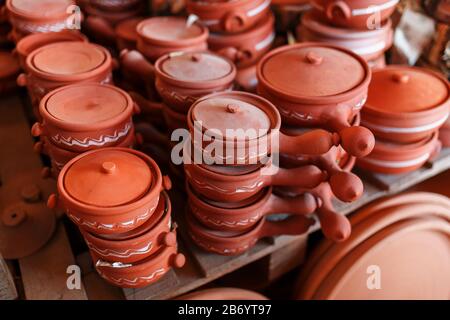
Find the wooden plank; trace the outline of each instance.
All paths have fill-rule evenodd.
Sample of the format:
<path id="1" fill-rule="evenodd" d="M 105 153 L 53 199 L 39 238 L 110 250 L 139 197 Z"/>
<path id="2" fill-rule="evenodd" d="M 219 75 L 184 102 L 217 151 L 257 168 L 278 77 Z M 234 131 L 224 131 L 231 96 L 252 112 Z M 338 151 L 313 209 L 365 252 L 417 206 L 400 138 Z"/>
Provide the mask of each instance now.
<path id="1" fill-rule="evenodd" d="M 18 295 L 14 281 L 8 266 L 0 254 L 0 300 L 13 300 L 17 299 Z"/>

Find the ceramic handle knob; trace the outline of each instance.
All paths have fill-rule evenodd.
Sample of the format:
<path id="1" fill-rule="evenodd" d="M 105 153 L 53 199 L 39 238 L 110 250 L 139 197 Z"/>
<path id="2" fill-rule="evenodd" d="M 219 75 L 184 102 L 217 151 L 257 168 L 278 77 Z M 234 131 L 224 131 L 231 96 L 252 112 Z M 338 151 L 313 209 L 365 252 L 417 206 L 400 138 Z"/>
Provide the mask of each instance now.
<path id="1" fill-rule="evenodd" d="M 232 12 L 228 14 L 227 15 L 224 20 L 224 29 L 229 32 L 235 32 L 240 30 L 244 27 L 245 27 L 247 20 L 247 16 L 245 13 L 241 12 Z"/>
<path id="2" fill-rule="evenodd" d="M 392 79 L 396 82 L 402 84 L 408 83 L 410 79 L 410 76 L 406 74 L 402 73 L 395 73 L 392 75 Z"/>
<path id="3" fill-rule="evenodd" d="M 334 20 L 332 19 L 336 16 L 335 15 L 343 16 L 343 17 L 348 20 L 352 17 L 352 13 L 351 9 L 347 4 L 346 2 L 342 1 L 335 1 L 326 7 L 325 12 L 326 15 L 329 20 Z"/>
<path id="4" fill-rule="evenodd" d="M 27 75 L 23 73 L 21 74 L 17 77 L 17 81 L 16 81 L 18 86 L 23 87 L 25 87 L 27 84 Z"/>
<path id="5" fill-rule="evenodd" d="M 116 172 L 117 168 L 115 163 L 113 162 L 106 162 L 102 163 L 102 172 L 103 172 L 107 174 L 114 174 Z"/>
<path id="6" fill-rule="evenodd" d="M 181 268 L 185 265 L 186 259 L 184 255 L 180 253 L 176 254 L 171 257 L 171 265 L 176 268 Z"/>
<path id="7" fill-rule="evenodd" d="M 172 184 L 171 180 L 169 176 L 165 175 L 162 180 L 162 185 L 163 189 L 167 191 L 171 190 L 172 186 Z"/>
<path id="8" fill-rule="evenodd" d="M 359 158 L 366 156 L 371 153 L 375 145 L 375 138 L 372 132 L 368 129 L 364 127 L 358 126 L 354 126 L 345 128 L 339 132 L 342 147 L 351 155 Z"/>
<path id="9" fill-rule="evenodd" d="M 308 52 L 305 57 L 307 62 L 310 64 L 317 65 L 321 64 L 323 60 L 323 57 L 322 57 L 317 54 L 313 52 Z"/>
<path id="10" fill-rule="evenodd" d="M 44 130 L 43 126 L 39 123 L 37 122 L 32 126 L 31 133 L 34 137 L 38 137 L 44 135 Z"/>
<path id="11" fill-rule="evenodd" d="M 7 227 L 15 227 L 19 225 L 24 221 L 26 220 L 27 216 L 27 214 L 24 208 L 18 205 L 14 207 L 8 208 L 4 211 L 1 217 L 2 224 Z"/>
<path id="12" fill-rule="evenodd" d="M 354 174 L 350 172 L 337 172 L 331 176 L 329 183 L 334 195 L 340 200 L 344 202 L 352 202 L 360 198 L 363 193 L 364 189 L 361 179 Z"/>
<path id="13" fill-rule="evenodd" d="M 326 238 L 337 242 L 341 242 L 345 240 L 350 236 L 351 232 L 351 225 L 346 217 L 333 211 L 325 207 L 323 207 L 317 210 L 317 215 L 319 219 L 321 226 L 322 231 Z"/>
<path id="14" fill-rule="evenodd" d="M 162 244 L 169 247 L 175 247 L 177 244 L 177 238 L 175 233 L 171 232 L 167 233 L 166 233 L 163 235 Z"/>
<path id="15" fill-rule="evenodd" d="M 241 108 L 237 105 L 233 104 L 228 104 L 226 108 L 227 112 L 230 113 L 238 113 L 240 109 Z"/>

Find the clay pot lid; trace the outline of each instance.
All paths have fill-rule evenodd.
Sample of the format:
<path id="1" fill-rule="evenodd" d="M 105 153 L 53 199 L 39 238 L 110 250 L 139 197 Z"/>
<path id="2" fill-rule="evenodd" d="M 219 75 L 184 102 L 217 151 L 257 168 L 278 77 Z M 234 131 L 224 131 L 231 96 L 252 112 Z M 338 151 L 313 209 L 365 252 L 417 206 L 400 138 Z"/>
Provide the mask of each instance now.
<path id="1" fill-rule="evenodd" d="M 29 56 L 27 61 L 36 69 L 41 72 L 54 75 L 74 75 L 86 73 L 94 70 L 104 64 L 107 57 L 104 50 L 100 47 L 89 43 L 79 42 L 61 42 L 45 46 L 35 51 Z"/>
<path id="2" fill-rule="evenodd" d="M 115 30 L 118 36 L 123 39 L 136 42 L 138 37 L 137 30 L 136 30 L 139 23 L 143 21 L 143 18 L 137 17 L 139 18 L 133 18 L 125 20 L 121 22 L 117 25 Z"/>
<path id="3" fill-rule="evenodd" d="M 207 52 L 196 52 L 192 53 L 188 52 L 178 52 L 168 54 L 162 57 L 156 62 L 155 66 L 158 73 L 163 76 L 174 80 L 191 83 L 217 82 L 221 81 L 226 82 L 232 82 L 236 72 L 233 64 L 228 60 L 216 54 Z"/>
<path id="4" fill-rule="evenodd" d="M 19 73 L 20 72 L 20 68 L 18 60 L 9 52 L 4 51 L 0 51 L 0 79 L 3 78 L 8 78 L 13 76 Z"/>
<path id="5" fill-rule="evenodd" d="M 441 105 L 449 99 L 450 89 L 448 82 L 439 75 L 433 72 L 422 68 L 403 66 L 391 66 L 377 70 L 373 72 L 372 80 L 369 86 L 369 93 L 365 108 L 385 113 L 408 113 L 424 111 Z"/>
<path id="6" fill-rule="evenodd" d="M 152 172 L 147 163 L 141 158 L 133 153 L 122 150 L 105 148 L 94 152 L 85 153 L 75 160 L 65 173 L 64 180 L 64 186 L 67 193 L 78 201 L 88 205 L 100 207 L 111 207 L 125 205 L 141 198 L 147 193 L 151 186 L 152 182 Z"/>
<path id="7" fill-rule="evenodd" d="M 67 9 L 68 7 L 75 4 L 73 0 L 38 0 L 40 1 L 32 0 L 8 0 L 7 5 L 8 9 L 12 12 L 23 15 L 29 18 L 34 18 L 41 19 L 57 17 L 64 16 L 68 16 Z"/>
<path id="8" fill-rule="evenodd" d="M 73 124 L 81 124 L 85 125 L 101 123 L 115 118 L 130 109 L 130 98 L 121 90 L 113 86 L 90 83 L 73 85 L 65 87 L 53 92 L 45 101 L 45 108 L 48 113 L 57 120 Z"/>
<path id="9" fill-rule="evenodd" d="M 87 38 L 81 33 L 77 31 L 64 30 L 59 32 L 38 33 L 30 34 L 23 38 L 17 43 L 16 48 L 19 53 L 26 56 L 36 49 L 46 45 L 58 42 L 69 41 L 82 41 L 87 42 Z"/>
<path id="10" fill-rule="evenodd" d="M 301 44 L 285 46 L 278 49 L 274 50 L 263 58 L 258 67 L 258 79 L 277 93 L 294 98 L 325 98 L 347 93 L 353 89 L 357 88 L 370 79 L 370 71 L 367 65 L 360 57 L 348 50 L 335 46 L 317 43 L 301 43 Z"/>

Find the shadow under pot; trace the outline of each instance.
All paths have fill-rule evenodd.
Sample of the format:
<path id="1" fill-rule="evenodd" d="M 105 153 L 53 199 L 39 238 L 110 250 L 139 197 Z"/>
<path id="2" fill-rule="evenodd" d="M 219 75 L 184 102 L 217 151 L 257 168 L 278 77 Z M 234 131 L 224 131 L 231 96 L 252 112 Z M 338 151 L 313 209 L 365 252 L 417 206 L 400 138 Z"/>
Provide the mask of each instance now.
<path id="1" fill-rule="evenodd" d="M 311 3 L 314 9 L 330 23 L 344 28 L 367 29 L 375 29 L 378 22 L 383 22 L 390 17 L 393 13 L 399 0 L 318 0 L 312 0 Z"/>
<path id="2" fill-rule="evenodd" d="M 295 198 L 285 199 L 272 194 L 272 188 L 270 187 L 264 189 L 257 193 L 250 202 L 246 201 L 230 204 L 208 201 L 195 193 L 187 183 L 188 200 L 189 206 L 191 212 L 195 217 L 199 221 L 205 226 L 214 230 L 231 231 L 249 230 L 262 219 L 270 215 L 277 214 L 308 215 L 314 212 L 318 206 L 315 197 L 309 194 L 305 194 Z"/>
<path id="3" fill-rule="evenodd" d="M 201 248 L 206 251 L 228 256 L 239 255 L 250 249 L 262 238 L 284 235 L 300 235 L 306 233 L 310 226 L 314 224 L 314 220 L 301 216 L 291 216 L 283 220 L 275 222 L 269 221 L 265 219 L 261 219 L 256 225 L 249 230 L 243 231 L 219 231 L 210 229 L 200 224 L 192 214 L 188 211 L 186 216 L 188 232 L 193 242 Z"/>
<path id="4" fill-rule="evenodd" d="M 97 234 L 118 234 L 130 231 L 142 225 L 150 218 L 157 208 L 161 191 L 171 189 L 171 184 L 168 177 L 162 177 L 159 167 L 151 158 L 140 152 L 125 148 L 105 148 L 84 153 L 68 162 L 63 168 L 58 178 L 58 196 L 54 195 L 49 198 L 48 206 L 52 208 L 58 207 L 65 209 L 69 218 L 83 230 Z"/>
<path id="5" fill-rule="evenodd" d="M 115 146 L 119 144 L 129 135 L 133 128 L 132 115 L 140 111 L 127 93 L 117 87 L 92 83 L 85 83 L 66 86 L 51 92 L 42 99 L 40 106 L 40 111 L 43 121 L 35 123 L 31 129 L 32 135 L 36 137 L 41 136 L 45 137 L 55 145 L 61 148 L 75 152 L 84 152 L 102 147 Z"/>
<path id="6" fill-rule="evenodd" d="M 17 84 L 15 80 L 20 72 L 20 66 L 18 60 L 9 52 L 4 51 L 0 51 L 0 94 L 6 94 L 16 89 L 17 88 Z"/>
<path id="7" fill-rule="evenodd" d="M 337 135 L 320 129 L 314 130 L 298 137 L 292 137 L 280 133 L 281 117 L 274 105 L 267 100 L 254 94 L 234 91 L 211 94 L 201 98 L 192 105 L 188 114 L 188 125 L 194 149 L 201 154 L 208 164 L 244 165 L 262 163 L 277 149 L 281 152 L 293 154 L 321 154 L 326 152 L 334 145 L 339 144 L 339 139 Z"/>
<path id="8" fill-rule="evenodd" d="M 274 16 L 270 13 L 258 22 L 250 29 L 244 32 L 236 34 L 217 34 L 213 33 L 209 35 L 208 42 L 209 49 L 221 55 L 226 57 L 235 63 L 238 68 L 244 68 L 256 64 L 260 59 L 265 54 L 269 51 L 275 39 L 274 20 Z"/>
<path id="9" fill-rule="evenodd" d="M 201 23 L 207 27 L 211 32 L 226 33 L 239 33 L 249 29 L 267 14 L 270 10 L 270 0 L 259 0 L 237 1 L 221 0 L 215 1 L 187 0 L 187 11 L 199 17 Z"/>
<path id="10" fill-rule="evenodd" d="M 268 53 L 259 63 L 257 72 L 258 80 L 258 93 L 276 105 L 283 119 L 283 124 L 294 126 L 309 127 L 323 127 L 339 133 L 342 147 L 350 154 L 359 157 L 369 154 L 375 142 L 373 134 L 366 128 L 359 126 L 351 126 L 351 122 L 363 106 L 367 98 L 368 87 L 371 77 L 371 71 L 364 59 L 349 50 L 328 44 L 310 43 L 302 43 L 294 45 L 283 46 Z"/>
<path id="11" fill-rule="evenodd" d="M 182 268 L 185 263 L 185 256 L 182 254 L 177 252 L 177 246 L 170 246 L 166 247 L 162 247 L 152 255 L 143 260 L 137 262 L 133 264 L 124 264 L 116 263 L 114 264 L 101 260 L 95 253 L 91 252 L 94 264 L 97 271 L 101 277 L 113 285 L 124 288 L 141 288 L 156 282 L 161 278 L 169 271 L 173 268 Z"/>
<path id="12" fill-rule="evenodd" d="M 362 124 L 371 130 L 377 138 L 393 142 L 406 143 L 423 140 L 443 125 L 449 116 L 450 104 L 450 86 L 448 81 L 439 74 L 429 70 L 417 67 L 399 66 L 389 66 L 383 69 L 375 70 L 369 89 L 369 96 L 361 114 Z"/>
<path id="13" fill-rule="evenodd" d="M 429 136 L 419 141 L 407 144 L 401 144 L 377 139 L 374 150 L 368 157 L 357 160 L 357 166 L 368 171 L 385 174 L 399 174 L 411 172 L 423 166 L 427 161 L 431 159 L 439 153 L 441 148 L 441 144 L 439 140 L 437 130 Z"/>
<path id="14" fill-rule="evenodd" d="M 41 119 L 37 109 L 41 100 L 46 94 L 55 89 L 66 85 L 83 82 L 90 82 L 106 84 L 113 84 L 112 76 L 113 62 L 110 53 L 104 48 L 94 44 L 82 42 L 62 42 L 47 45 L 33 51 L 26 59 L 26 68 L 27 74 L 20 74 L 16 82 L 21 86 L 26 86 L 34 108 L 37 119 Z"/>
<path id="15" fill-rule="evenodd" d="M 127 232 L 115 235 L 98 235 L 81 230 L 83 236 L 89 249 L 101 259 L 111 262 L 130 263 L 134 263 L 147 258 L 156 252 L 161 248 L 168 247 L 176 247 L 177 243 L 176 232 L 174 228 L 172 231 L 171 210 L 171 205 L 168 193 L 162 192 L 160 197 L 158 206 L 153 214 L 144 224 L 137 228 Z"/>

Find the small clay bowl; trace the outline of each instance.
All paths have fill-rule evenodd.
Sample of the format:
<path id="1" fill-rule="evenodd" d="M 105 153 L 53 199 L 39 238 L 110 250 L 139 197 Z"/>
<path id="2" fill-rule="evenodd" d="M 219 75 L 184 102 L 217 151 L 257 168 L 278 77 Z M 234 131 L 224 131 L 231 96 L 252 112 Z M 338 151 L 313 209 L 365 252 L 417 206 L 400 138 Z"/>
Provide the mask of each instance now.
<path id="1" fill-rule="evenodd" d="M 402 144 L 385 141 L 381 139 L 377 139 L 373 152 L 369 156 L 357 160 L 357 166 L 369 171 L 377 173 L 392 174 L 398 174 L 411 172 L 421 167 L 430 159 L 440 152 L 441 146 L 440 142 L 438 139 L 438 133 L 434 132 L 429 136 L 420 141 L 407 144 Z"/>
<path id="2" fill-rule="evenodd" d="M 0 51 L 0 94 L 4 95 L 16 89 L 17 85 L 15 80 L 20 72 L 20 67 L 18 59 L 13 55 L 9 52 L 4 51 Z"/>
<path id="3" fill-rule="evenodd" d="M 272 194 L 272 187 L 266 188 L 258 193 L 255 200 L 247 205 L 235 204 L 231 207 L 225 206 L 220 206 L 220 203 L 212 202 L 211 203 L 195 193 L 187 183 L 188 202 L 190 210 L 197 220 L 207 227 L 215 230 L 230 231 L 248 230 L 266 216 L 274 214 L 292 214 L 305 216 L 314 212 L 318 206 L 315 198 L 308 193 L 295 198 L 285 199 Z"/>
<path id="4" fill-rule="evenodd" d="M 34 137 L 45 136 L 54 144 L 61 148 L 75 152 L 82 152 L 103 147 L 113 146 L 121 143 L 133 128 L 132 117 L 133 113 L 139 113 L 139 109 L 126 92 L 114 86 L 91 83 L 83 83 L 63 87 L 50 92 L 41 100 L 40 111 L 43 121 L 34 124 L 31 131 Z"/>
<path id="5" fill-rule="evenodd" d="M 188 125 L 193 141 L 194 149 L 201 152 L 204 159 L 206 159 L 208 164 L 217 164 L 238 165 L 262 163 L 278 146 L 280 152 L 290 153 L 321 154 L 326 152 L 334 145 L 339 143 L 338 136 L 323 130 L 314 130 L 301 136 L 293 137 L 280 133 L 281 120 L 280 115 L 274 105 L 265 99 L 250 93 L 232 91 L 212 94 L 199 99 L 193 104 L 188 113 Z"/>
<path id="6" fill-rule="evenodd" d="M 83 230 L 96 234 L 114 234 L 127 232 L 144 224 L 154 213 L 158 204 L 161 191 L 171 189 L 171 184 L 168 177 L 162 177 L 159 167 L 151 158 L 140 152 L 125 148 L 105 148 L 84 153 L 68 162 L 63 168 L 58 177 L 58 196 L 52 195 L 48 201 L 48 207 L 53 208 L 59 207 L 65 209 L 69 218 Z"/>
<path id="7" fill-rule="evenodd" d="M 372 80 L 369 87 L 369 97 L 361 113 L 362 124 L 368 128 L 379 138 L 389 141 L 401 143 L 408 143 L 423 140 L 443 125 L 449 116 L 450 104 L 450 84 L 443 76 L 430 70 L 418 67 L 398 66 L 389 66 L 382 69 L 374 70 Z"/>
<path id="8" fill-rule="evenodd" d="M 182 253 L 177 253 L 177 246 L 168 246 L 160 248 L 157 252 L 143 260 L 137 262 L 133 264 L 112 264 L 101 260 L 95 253 L 91 252 L 92 258 L 97 271 L 101 277 L 113 285 L 124 288 L 141 288 L 156 282 L 166 274 L 171 268 L 182 268 L 185 263 L 185 257 Z"/>
<path id="9" fill-rule="evenodd" d="M 168 53 L 178 51 L 201 51 L 207 49 L 207 39 L 209 34 L 208 29 L 197 23 L 188 26 L 186 18 L 172 17 L 154 17 L 146 19 L 139 23 L 136 30 L 138 34 L 137 48 L 150 62 L 154 63 L 161 56 Z"/>
<path id="10" fill-rule="evenodd" d="M 194 14 L 199 17 L 201 23 L 208 27 L 211 32 L 226 33 L 239 33 L 249 29 L 267 14 L 270 10 L 270 0 L 249 0 L 244 2 L 240 1 L 227 1 L 229 0 L 213 1 L 189 0 L 187 2 L 187 9 L 189 13 Z"/>
<path id="11" fill-rule="evenodd" d="M 121 22 L 115 27 L 115 31 L 117 39 L 117 47 L 119 51 L 122 51 L 123 49 L 134 50 L 136 49 L 138 35 L 136 30 L 137 26 L 144 18 L 136 17 L 137 18 L 132 18 L 125 20 Z"/>
<path id="12" fill-rule="evenodd" d="M 351 126 L 350 123 L 363 106 L 367 98 L 368 87 L 371 77 L 371 71 L 364 59 L 349 50 L 328 44 L 308 43 L 302 43 L 278 48 L 265 55 L 258 65 L 258 93 L 276 105 L 283 119 L 285 125 L 308 127 L 324 127 L 329 130 L 338 132 L 341 140 L 341 144 L 349 154 L 359 157 L 369 154 L 374 144 L 374 136 L 368 129 L 358 126 Z"/>
<path id="13" fill-rule="evenodd" d="M 265 54 L 269 51 L 275 38 L 274 22 L 275 23 L 273 14 L 269 13 L 248 30 L 244 32 L 236 34 L 210 34 L 208 41 L 209 49 L 226 57 L 235 63 L 238 68 L 244 68 L 256 64 L 260 59 Z"/>
<path id="14" fill-rule="evenodd" d="M 174 246 L 176 247 L 177 243 L 176 234 L 175 230 L 172 231 L 171 213 L 171 205 L 168 193 L 162 192 L 157 208 L 153 214 L 144 224 L 137 228 L 125 233 L 115 235 L 103 236 L 97 235 L 81 230 L 84 238 L 90 251 L 96 255 L 101 259 L 111 262 L 134 263 L 145 259 L 163 247 Z"/>
<path id="15" fill-rule="evenodd" d="M 187 227 L 190 237 L 198 246 L 206 251 L 228 256 L 239 255 L 250 249 L 262 238 L 283 235 L 299 235 L 307 232 L 310 226 L 314 224 L 314 220 L 301 216 L 291 216 L 281 221 L 273 222 L 262 218 L 255 226 L 245 232 L 239 231 L 219 231 L 210 229 L 200 224 L 188 210 L 186 215 Z"/>
<path id="16" fill-rule="evenodd" d="M 367 29 L 374 28 L 377 22 L 383 22 L 389 18 L 394 11 L 399 0 L 342 0 L 338 1 L 334 0 L 312 0 L 311 3 L 314 9 L 319 13 L 330 23 L 344 28 Z"/>
<path id="17" fill-rule="evenodd" d="M 15 51 L 18 55 L 21 67 L 25 70 L 26 68 L 26 59 L 31 52 L 46 45 L 58 42 L 73 41 L 77 41 L 88 42 L 88 39 L 81 33 L 77 31 L 67 30 L 57 32 L 41 33 L 31 34 L 23 38 L 17 43 Z"/>

